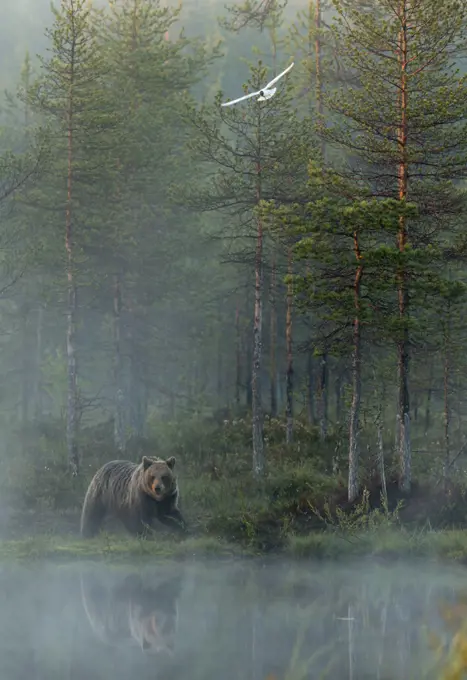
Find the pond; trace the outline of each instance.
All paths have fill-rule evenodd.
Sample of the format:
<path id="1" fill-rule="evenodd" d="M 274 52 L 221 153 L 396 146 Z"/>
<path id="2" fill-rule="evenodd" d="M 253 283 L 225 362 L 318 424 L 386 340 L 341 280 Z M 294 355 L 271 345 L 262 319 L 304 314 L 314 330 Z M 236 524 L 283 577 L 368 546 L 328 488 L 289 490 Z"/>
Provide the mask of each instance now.
<path id="1" fill-rule="evenodd" d="M 372 679 L 387 680 L 442 677 L 429 644 L 432 635 L 448 646 L 459 624 L 443 620 L 443 607 L 458 612 L 467 592 L 466 570 L 414 562 L 383 564 L 368 560 L 349 563 L 262 561 L 216 561 L 185 563 L 154 560 L 129 566 L 113 566 L 107 562 L 59 565 L 46 563 L 23 566 L 4 564 L 0 569 L 0 677 L 4 680 L 98 680 L 119 679 L 210 680 L 294 680 L 324 678 L 358 680 Z"/>

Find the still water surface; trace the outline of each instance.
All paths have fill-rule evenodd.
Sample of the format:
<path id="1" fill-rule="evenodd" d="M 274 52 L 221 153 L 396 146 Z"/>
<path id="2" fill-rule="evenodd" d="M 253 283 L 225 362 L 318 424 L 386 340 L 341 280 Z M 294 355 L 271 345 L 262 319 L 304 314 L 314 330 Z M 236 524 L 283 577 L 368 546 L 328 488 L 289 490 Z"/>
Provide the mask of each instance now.
<path id="1" fill-rule="evenodd" d="M 467 591 L 467 570 L 414 563 L 383 565 L 369 561 L 341 564 L 317 562 L 214 562 L 185 564 L 153 561 L 131 565 L 94 564 L 14 566 L 5 564 L 0 569 L 0 680 L 133 680 L 160 679 L 169 680 L 264 680 L 271 678 L 294 680 L 326 678 L 341 680 L 440 678 L 427 640 L 433 631 L 448 645 L 453 636 L 439 611 L 446 603 L 458 603 Z"/>

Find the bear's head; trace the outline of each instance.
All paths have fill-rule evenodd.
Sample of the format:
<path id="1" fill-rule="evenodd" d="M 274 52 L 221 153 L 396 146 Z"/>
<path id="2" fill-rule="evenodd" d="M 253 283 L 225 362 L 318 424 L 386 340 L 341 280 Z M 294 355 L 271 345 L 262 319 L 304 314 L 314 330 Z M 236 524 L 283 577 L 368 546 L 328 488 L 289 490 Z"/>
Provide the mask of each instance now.
<path id="1" fill-rule="evenodd" d="M 142 460 L 143 476 L 143 486 L 146 493 L 157 501 L 162 501 L 173 493 L 176 488 L 176 477 L 173 471 L 176 460 L 173 456 L 165 460 L 143 456 Z"/>

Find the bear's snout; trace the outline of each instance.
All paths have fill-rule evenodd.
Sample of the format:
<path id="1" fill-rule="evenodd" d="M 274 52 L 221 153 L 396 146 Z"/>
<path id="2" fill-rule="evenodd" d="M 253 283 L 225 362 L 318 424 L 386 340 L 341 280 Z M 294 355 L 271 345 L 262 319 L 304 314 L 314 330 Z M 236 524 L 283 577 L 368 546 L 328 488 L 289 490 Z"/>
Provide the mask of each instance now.
<path id="1" fill-rule="evenodd" d="M 156 479 L 155 479 L 152 484 L 152 490 L 155 495 L 156 496 L 162 496 L 165 490 L 165 486 L 162 480 Z"/>

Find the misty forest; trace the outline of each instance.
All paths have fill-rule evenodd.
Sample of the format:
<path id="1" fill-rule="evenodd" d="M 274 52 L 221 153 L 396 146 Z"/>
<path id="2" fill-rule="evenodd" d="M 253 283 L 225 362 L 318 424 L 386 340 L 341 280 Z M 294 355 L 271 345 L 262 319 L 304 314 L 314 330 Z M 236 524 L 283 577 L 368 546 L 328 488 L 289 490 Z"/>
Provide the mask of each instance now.
<path id="1" fill-rule="evenodd" d="M 54 0 L 18 0 L 5 10 L 0 30 L 0 555 L 10 566 L 0 573 L 5 600 L 0 619 L 4 678 L 122 678 L 140 668 L 143 677 L 155 677 L 142 652 L 169 650 L 180 660 L 163 667 L 165 678 L 185 678 L 187 657 L 201 678 L 217 678 L 232 657 L 229 677 L 264 678 L 462 678 L 467 665 L 467 599 L 460 592 L 467 554 L 467 158 L 467 4 L 459 0 L 246 0 L 226 5 L 208 0 Z M 80 537 L 80 517 L 86 492 L 95 473 L 111 460 L 130 461 L 142 469 L 147 456 L 175 461 L 180 507 L 187 524 L 186 536 L 157 525 L 151 536 L 131 536 L 111 517 L 97 537 Z M 178 583 L 137 570 L 141 559 L 173 561 L 207 555 L 265 559 L 270 553 L 288 560 L 288 569 L 255 570 L 253 559 L 210 576 L 192 565 Z M 31 580 L 30 561 L 61 558 L 80 559 L 132 564 L 125 580 L 86 571 L 57 587 L 44 569 Z M 120 658 L 81 661 L 86 643 L 79 622 L 86 613 L 87 632 L 118 646 Z M 443 570 L 427 572 L 375 565 L 388 558 L 443 563 Z M 230 106 L 221 105 L 261 89 L 289 66 L 272 97 L 251 97 Z M 440 591 L 454 609 L 436 615 Z M 21 617 L 28 606 L 36 609 L 36 627 Z M 38 633 L 43 616 L 63 620 Z M 338 657 L 323 651 L 332 639 L 341 647 Z M 134 664 L 125 650 L 129 639 L 137 646 Z M 241 636 L 231 641 L 218 632 L 230 628 Z M 211 660 L 205 656 L 208 639 L 218 650 Z M 246 650 L 239 669 L 234 645 Z M 439 631 L 443 619 L 451 632 Z"/>

